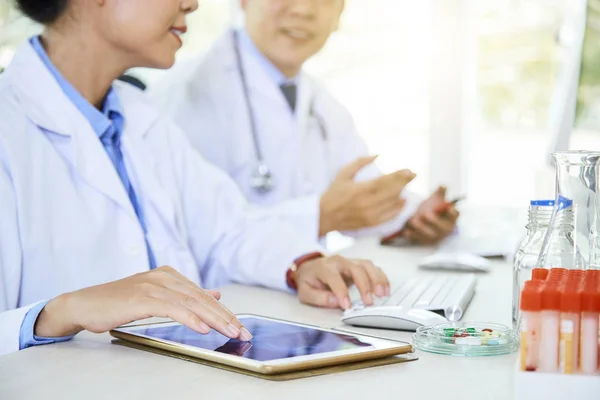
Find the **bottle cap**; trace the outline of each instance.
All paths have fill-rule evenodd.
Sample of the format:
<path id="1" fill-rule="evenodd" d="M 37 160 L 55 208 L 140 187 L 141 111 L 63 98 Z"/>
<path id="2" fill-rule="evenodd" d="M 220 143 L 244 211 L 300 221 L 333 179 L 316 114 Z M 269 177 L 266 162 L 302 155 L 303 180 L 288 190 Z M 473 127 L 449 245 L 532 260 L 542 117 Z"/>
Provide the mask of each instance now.
<path id="1" fill-rule="evenodd" d="M 586 275 L 585 271 L 583 270 L 569 270 L 567 274 L 567 278 L 566 283 L 569 285 L 575 285 L 577 286 L 584 283 Z"/>
<path id="2" fill-rule="evenodd" d="M 532 270 L 532 279 L 535 280 L 544 281 L 548 278 L 549 270 L 544 268 L 536 268 Z"/>
<path id="3" fill-rule="evenodd" d="M 586 281 L 589 280 L 595 280 L 597 283 L 599 278 L 600 280 L 600 270 L 588 270 L 586 271 L 585 272 L 585 277 Z"/>
<path id="4" fill-rule="evenodd" d="M 542 285 L 538 284 L 538 281 L 528 281 L 525 285 L 523 290 L 521 294 L 520 309 L 523 311 L 527 311 L 536 312 L 541 310 L 542 300 L 542 292 L 541 294 Z"/>
<path id="5" fill-rule="evenodd" d="M 561 292 L 561 299 L 560 308 L 561 312 L 570 313 L 578 313 L 582 311 L 582 292 L 579 287 L 579 284 L 574 283 L 572 284 L 564 286 Z"/>
<path id="6" fill-rule="evenodd" d="M 563 268 L 552 268 L 551 270 L 550 268 L 548 275 L 548 279 L 559 279 L 563 277 L 567 274 L 567 270 Z"/>
<path id="7" fill-rule="evenodd" d="M 561 309 L 561 286 L 557 284 L 548 283 L 542 288 L 541 295 L 541 310 L 550 310 L 557 311 Z"/>
<path id="8" fill-rule="evenodd" d="M 531 200 L 530 203 L 531 206 L 542 206 L 553 207 L 555 204 L 555 200 Z"/>

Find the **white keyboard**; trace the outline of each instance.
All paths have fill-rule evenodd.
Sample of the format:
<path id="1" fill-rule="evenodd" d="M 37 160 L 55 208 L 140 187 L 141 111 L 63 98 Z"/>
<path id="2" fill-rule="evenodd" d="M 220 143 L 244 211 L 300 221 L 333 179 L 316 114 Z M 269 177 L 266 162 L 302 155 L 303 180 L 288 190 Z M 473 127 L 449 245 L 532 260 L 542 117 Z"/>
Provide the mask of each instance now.
<path id="1" fill-rule="evenodd" d="M 450 321 L 457 321 L 462 318 L 474 294 L 477 281 L 475 274 L 420 274 L 404 280 L 400 285 L 392 287 L 391 297 L 375 298 L 373 306 L 400 306 L 408 309 L 412 308 L 431 311 L 443 316 Z M 355 285 L 350 288 L 352 307 L 348 312 L 366 308 Z"/>

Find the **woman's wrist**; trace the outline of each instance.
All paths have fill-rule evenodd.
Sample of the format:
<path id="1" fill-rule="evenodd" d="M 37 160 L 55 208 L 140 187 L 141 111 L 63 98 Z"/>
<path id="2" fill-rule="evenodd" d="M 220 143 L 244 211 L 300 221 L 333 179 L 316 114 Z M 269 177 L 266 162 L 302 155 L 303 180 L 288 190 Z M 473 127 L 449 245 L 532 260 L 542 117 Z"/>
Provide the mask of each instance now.
<path id="1" fill-rule="evenodd" d="M 73 313 L 70 308 L 72 294 L 68 293 L 59 296 L 49 301 L 39 315 L 34 327 L 34 335 L 38 337 L 50 338 L 57 337 L 62 337 L 74 335 L 82 331 L 82 327 L 73 322 Z"/>

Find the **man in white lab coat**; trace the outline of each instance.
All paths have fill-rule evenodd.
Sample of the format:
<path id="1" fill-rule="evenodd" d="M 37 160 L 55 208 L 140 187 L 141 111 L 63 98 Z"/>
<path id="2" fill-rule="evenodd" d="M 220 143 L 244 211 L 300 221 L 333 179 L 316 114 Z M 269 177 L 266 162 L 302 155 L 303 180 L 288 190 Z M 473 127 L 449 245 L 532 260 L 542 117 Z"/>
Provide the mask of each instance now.
<path id="1" fill-rule="evenodd" d="M 437 243 L 453 231 L 459 215 L 455 207 L 445 201 L 445 188 L 440 188 L 428 199 L 423 202 L 403 188 L 415 176 L 409 171 L 400 171 L 383 176 L 374 164 L 364 141 L 358 134 L 349 112 L 322 87 L 302 71 L 303 64 L 323 47 L 330 35 L 337 29 L 344 6 L 344 0 L 307 1 L 303 0 L 240 0 L 246 16 L 245 29 L 227 32 L 206 55 L 175 67 L 151 92 L 153 100 L 184 129 L 193 145 L 207 158 L 233 177 L 247 198 L 254 204 L 265 206 L 293 224 L 304 237 L 321 238 L 331 231 L 341 231 L 352 236 L 402 237 L 416 243 L 429 244 Z"/>

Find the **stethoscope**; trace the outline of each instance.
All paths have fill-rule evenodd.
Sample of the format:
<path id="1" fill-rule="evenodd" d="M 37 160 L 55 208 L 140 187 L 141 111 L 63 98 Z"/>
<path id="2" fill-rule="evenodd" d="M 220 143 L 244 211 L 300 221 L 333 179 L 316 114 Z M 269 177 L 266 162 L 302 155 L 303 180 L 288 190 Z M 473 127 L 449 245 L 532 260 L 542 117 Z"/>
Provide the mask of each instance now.
<path id="1" fill-rule="evenodd" d="M 247 109 L 254 150 L 257 164 L 250 178 L 250 187 L 257 192 L 263 194 L 271 192 L 275 187 L 275 181 L 268 165 L 265 163 L 260 144 L 257 131 L 255 114 L 252 102 L 251 102 L 247 78 L 241 55 L 239 41 L 238 32 L 233 30 L 233 39 L 236 57 L 237 68 L 240 75 L 245 102 Z M 319 115 L 314 112 L 314 100 L 309 107 L 309 116 L 317 121 L 323 140 L 327 140 L 327 133 L 323 119 Z"/>

